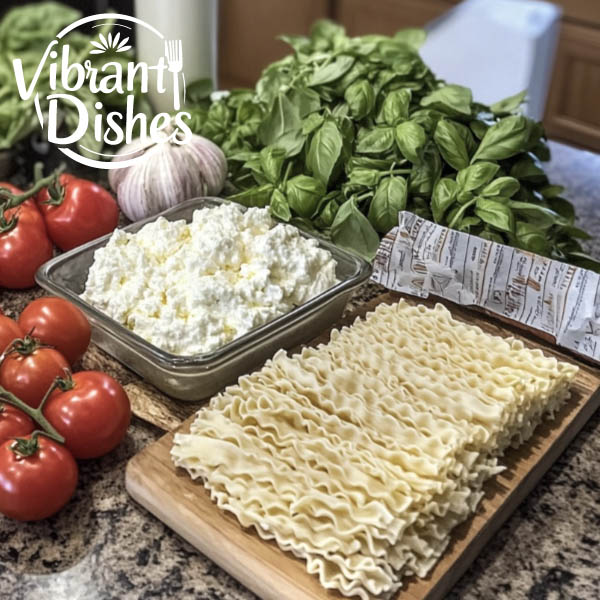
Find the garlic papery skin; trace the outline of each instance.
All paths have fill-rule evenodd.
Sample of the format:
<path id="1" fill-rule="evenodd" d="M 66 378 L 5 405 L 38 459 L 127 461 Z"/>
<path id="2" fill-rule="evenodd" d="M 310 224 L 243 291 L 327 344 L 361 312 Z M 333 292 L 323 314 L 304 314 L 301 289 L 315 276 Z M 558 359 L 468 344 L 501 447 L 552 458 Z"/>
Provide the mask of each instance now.
<path id="1" fill-rule="evenodd" d="M 171 141 L 164 141 L 156 143 L 139 139 L 123 147 L 115 157 L 114 161 L 134 158 L 143 155 L 132 166 L 109 170 L 109 184 L 116 194 L 119 206 L 128 219 L 135 221 L 154 215 L 193 197 L 218 195 L 224 186 L 227 173 L 227 162 L 221 149 L 209 140 L 197 135 L 193 135 L 187 144 L 178 144 Z"/>

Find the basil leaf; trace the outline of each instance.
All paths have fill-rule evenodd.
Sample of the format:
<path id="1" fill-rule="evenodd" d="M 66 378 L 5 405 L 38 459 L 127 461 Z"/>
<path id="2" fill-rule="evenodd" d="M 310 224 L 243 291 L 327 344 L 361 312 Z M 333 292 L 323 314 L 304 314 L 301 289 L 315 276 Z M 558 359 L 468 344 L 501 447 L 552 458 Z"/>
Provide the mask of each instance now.
<path id="1" fill-rule="evenodd" d="M 408 118 L 410 101 L 412 94 L 409 89 L 401 88 L 403 89 L 394 90 L 388 93 L 384 99 L 377 120 L 391 126 L 396 125 L 400 120 L 404 120 Z"/>
<path id="2" fill-rule="evenodd" d="M 313 222 L 309 219 L 302 217 L 293 216 L 288 223 L 302 230 L 317 236 L 321 237 L 325 237 L 323 233 L 317 230 Z"/>
<path id="3" fill-rule="evenodd" d="M 542 195 L 543 197 L 547 199 L 551 198 L 555 198 L 561 195 L 565 190 L 564 186 L 556 185 L 547 185 L 542 188 L 538 190 Z"/>
<path id="4" fill-rule="evenodd" d="M 355 252 L 369 261 L 373 259 L 379 245 L 379 236 L 368 220 L 358 208 L 355 199 L 351 198 L 344 203 L 338 210 L 331 227 L 331 236 L 334 243 L 348 250 Z"/>
<path id="5" fill-rule="evenodd" d="M 491 181 L 500 168 L 499 165 L 488 162 L 480 162 L 459 171 L 456 180 L 460 188 L 465 191 L 470 191 L 475 190 L 484 186 Z"/>
<path id="6" fill-rule="evenodd" d="M 373 187 L 377 185 L 379 181 L 386 173 L 373 169 L 363 168 L 358 167 L 352 170 L 349 175 L 349 184 L 358 185 L 368 187 Z"/>
<path id="7" fill-rule="evenodd" d="M 549 246 L 546 234 L 535 224 L 522 221 L 517 221 L 515 231 L 515 235 L 518 247 L 542 255 L 547 255 L 549 251 Z"/>
<path id="8" fill-rule="evenodd" d="M 469 216 L 462 219 L 457 228 L 459 231 L 463 231 L 468 233 L 472 227 L 477 226 L 481 224 L 481 218 L 473 216 Z"/>
<path id="9" fill-rule="evenodd" d="M 479 147 L 471 160 L 472 163 L 478 160 L 503 160 L 521 152 L 528 139 L 531 126 L 531 121 L 523 116 L 519 115 L 517 116 L 510 116 L 502 119 L 488 129 L 482 139 Z"/>
<path id="10" fill-rule="evenodd" d="M 275 189 L 271 195 L 270 204 L 270 210 L 273 215 L 284 222 L 288 222 L 292 216 L 288 202 L 284 194 L 279 190 Z"/>
<path id="11" fill-rule="evenodd" d="M 331 62 L 316 69 L 308 79 L 307 84 L 310 88 L 332 82 L 341 77 L 351 68 L 355 61 L 353 57 L 345 55 L 340 55 Z"/>
<path id="12" fill-rule="evenodd" d="M 427 199 L 419 197 L 414 197 L 412 200 L 411 212 L 424 219 L 428 220 L 432 219 L 429 202 Z"/>
<path id="13" fill-rule="evenodd" d="M 546 139 L 545 130 L 542 122 L 538 121 L 530 120 L 530 130 L 527 142 L 525 145 L 524 150 L 530 151 L 529 150 L 535 147 Z"/>
<path id="14" fill-rule="evenodd" d="M 273 192 L 273 184 L 266 184 L 264 185 L 258 186 L 244 190 L 238 193 L 228 196 L 228 199 L 249 207 L 265 207 L 269 205 L 272 192 Z"/>
<path id="15" fill-rule="evenodd" d="M 497 116 L 503 116 L 517 111 L 526 98 L 527 94 L 527 89 L 490 105 L 490 111 Z"/>
<path id="16" fill-rule="evenodd" d="M 485 198 L 478 198 L 476 202 L 475 214 L 485 222 L 493 227 L 502 231 L 511 232 L 514 230 L 514 217 L 511 209 L 505 204 L 496 200 Z"/>
<path id="17" fill-rule="evenodd" d="M 345 90 L 344 97 L 350 109 L 351 114 L 355 119 L 360 120 L 369 115 L 373 110 L 375 103 L 375 95 L 372 86 L 368 81 L 363 79 L 355 82 Z"/>
<path id="18" fill-rule="evenodd" d="M 374 195 L 369 208 L 368 219 L 377 231 L 384 234 L 391 230 L 398 222 L 398 212 L 406 208 L 408 190 L 406 180 L 401 177 L 390 176 L 381 180 Z"/>
<path id="19" fill-rule="evenodd" d="M 485 136 L 485 134 L 490 126 L 483 121 L 479 120 L 474 120 L 469 123 L 469 126 L 475 137 L 480 140 Z"/>
<path id="20" fill-rule="evenodd" d="M 330 20 L 324 19 L 320 19 L 313 24 L 310 31 L 310 39 L 316 49 L 328 50 L 334 47 L 335 43 L 345 40 L 345 30 L 342 26 Z"/>
<path id="21" fill-rule="evenodd" d="M 256 85 L 256 95 L 259 100 L 269 106 L 274 102 L 281 93 L 281 90 L 286 89 L 291 79 L 290 71 L 284 71 L 278 68 L 281 65 L 269 65 L 265 70 Z"/>
<path id="22" fill-rule="evenodd" d="M 456 200 L 458 185 L 456 181 L 448 178 L 441 178 L 436 184 L 433 191 L 431 201 L 431 209 L 435 222 L 439 223 L 443 222 L 443 217 L 448 208 L 454 204 Z"/>
<path id="23" fill-rule="evenodd" d="M 257 159 L 259 156 L 259 154 L 253 151 L 249 150 L 241 150 L 227 156 L 228 161 L 238 161 L 245 162 L 253 159 Z"/>
<path id="24" fill-rule="evenodd" d="M 259 157 L 261 168 L 267 179 L 271 183 L 276 183 L 279 179 L 283 163 L 286 155 L 285 150 L 277 147 L 267 146 L 261 150 Z"/>
<path id="25" fill-rule="evenodd" d="M 301 131 L 303 135 L 308 135 L 321 126 L 324 121 L 324 117 L 318 113 L 312 113 L 305 118 L 302 122 L 302 127 Z"/>
<path id="26" fill-rule="evenodd" d="M 334 200 L 329 200 L 325 205 L 323 209 L 319 214 L 319 218 L 322 222 L 325 227 L 330 227 L 334 221 L 336 215 L 339 209 L 338 203 Z"/>
<path id="27" fill-rule="evenodd" d="M 575 265 L 595 272 L 600 273 L 600 262 L 595 259 L 587 254 L 583 252 L 578 251 L 568 252 L 568 260 Z"/>
<path id="28" fill-rule="evenodd" d="M 514 164 L 510 170 L 510 175 L 520 180 L 534 184 L 544 184 L 548 182 L 545 172 L 537 165 L 531 157 L 527 156 Z"/>
<path id="29" fill-rule="evenodd" d="M 460 123 L 442 118 L 438 123 L 434 135 L 434 140 L 444 160 L 451 166 L 458 171 L 469 166 L 469 152 L 467 147 L 467 143 L 470 137 L 471 144 L 474 145 L 471 132 L 467 127 Z"/>
<path id="30" fill-rule="evenodd" d="M 292 130 L 284 134 L 276 140 L 274 141 L 273 146 L 284 150 L 286 157 L 290 158 L 298 155 L 302 150 L 305 143 L 306 139 L 301 130 Z"/>
<path id="31" fill-rule="evenodd" d="M 485 229 L 477 235 L 482 238 L 494 242 L 501 244 L 505 244 L 505 241 L 501 234 L 492 231 L 488 229 Z"/>
<path id="32" fill-rule="evenodd" d="M 251 100 L 247 100 L 239 104 L 236 113 L 236 120 L 243 123 L 252 122 L 260 123 L 263 117 L 263 110 L 259 104 Z"/>
<path id="33" fill-rule="evenodd" d="M 317 111 L 321 108 L 321 99 L 318 93 L 314 90 L 307 88 L 293 88 L 289 94 L 290 102 L 297 107 L 299 116 L 303 118 L 308 115 Z"/>
<path id="34" fill-rule="evenodd" d="M 481 190 L 480 195 L 487 197 L 503 196 L 509 198 L 513 196 L 520 188 L 520 184 L 518 180 L 512 177 L 504 176 L 505 177 L 500 177 L 492 181 Z"/>
<path id="35" fill-rule="evenodd" d="M 316 178 L 305 175 L 298 175 L 288 180 L 286 187 L 286 191 L 289 207 L 301 217 L 311 218 L 315 212 L 320 200 L 325 194 L 325 185 Z"/>
<path id="36" fill-rule="evenodd" d="M 425 131 L 430 135 L 433 135 L 439 121 L 447 116 L 443 113 L 433 109 L 421 109 L 411 113 L 411 120 L 422 126 Z"/>
<path id="37" fill-rule="evenodd" d="M 394 143 L 394 130 L 390 127 L 377 127 L 373 129 L 364 129 L 359 131 L 357 141 L 356 152 L 367 154 L 378 154 L 383 153 L 391 149 Z"/>
<path id="38" fill-rule="evenodd" d="M 452 84 L 436 89 L 421 99 L 420 106 L 435 108 L 450 116 L 470 116 L 471 112 L 472 94 L 470 89 L 462 86 Z"/>
<path id="39" fill-rule="evenodd" d="M 515 200 L 509 202 L 509 206 L 517 213 L 525 216 L 534 222 L 540 227 L 549 227 L 556 224 L 566 224 L 565 220 L 557 213 L 551 209 L 540 205 L 526 202 L 514 201 Z"/>
<path id="40" fill-rule="evenodd" d="M 573 226 L 564 226 L 561 230 L 561 234 L 567 235 L 572 238 L 580 239 L 584 240 L 588 240 L 593 239 L 591 235 L 585 231 L 577 227 Z"/>
<path id="41" fill-rule="evenodd" d="M 385 171 L 390 169 L 395 161 L 392 159 L 381 159 L 364 156 L 352 156 L 346 164 L 346 172 L 349 173 L 354 169 L 358 167 Z"/>
<path id="42" fill-rule="evenodd" d="M 342 150 L 343 140 L 340 132 L 336 124 L 331 120 L 326 120 L 313 136 L 311 141 L 306 159 L 306 163 L 311 173 L 327 187 Z"/>
<path id="43" fill-rule="evenodd" d="M 564 218 L 566 223 L 573 224 L 575 220 L 575 210 L 573 206 L 570 202 L 565 199 L 560 197 L 555 197 L 557 198 L 552 198 L 547 201 L 550 208 L 559 214 Z"/>
<path id="44" fill-rule="evenodd" d="M 292 47 L 293 50 L 297 53 L 308 51 L 310 48 L 310 42 L 308 38 L 304 36 L 296 35 L 280 35 L 276 38 L 282 41 Z"/>
<path id="45" fill-rule="evenodd" d="M 335 91 L 337 96 L 343 96 L 346 89 L 357 80 L 367 75 L 369 71 L 369 66 L 360 62 L 355 62 L 351 69 L 344 74 L 340 79 L 335 82 Z"/>
<path id="46" fill-rule="evenodd" d="M 269 182 L 263 171 L 259 155 L 248 160 L 244 164 L 244 168 L 248 170 L 256 182 L 260 185 L 267 184 Z"/>
<path id="47" fill-rule="evenodd" d="M 422 157 L 424 148 L 427 141 L 427 137 L 425 132 L 421 126 L 411 121 L 406 121 L 396 126 L 395 131 L 395 140 L 403 156 L 413 163 L 418 164 L 422 162 Z"/>
<path id="48" fill-rule="evenodd" d="M 435 146 L 432 142 L 424 150 L 422 163 L 413 165 L 409 178 L 409 189 L 412 194 L 428 197 L 430 196 L 436 183 L 440 176 L 442 171 L 442 163 L 440 155 Z"/>
<path id="49" fill-rule="evenodd" d="M 473 192 L 469 191 L 461 190 L 459 187 L 456 197 L 457 202 L 461 205 L 466 204 L 472 201 L 474 197 L 474 196 Z"/>
<path id="50" fill-rule="evenodd" d="M 545 161 L 549 161 L 551 157 L 551 153 L 548 145 L 544 142 L 541 141 L 536 144 L 529 150 L 538 160 Z"/>
<path id="51" fill-rule="evenodd" d="M 417 50 L 423 45 L 426 39 L 427 34 L 425 30 L 420 28 L 406 28 L 399 31 L 394 35 L 394 39 L 402 42 L 408 45 Z"/>
<path id="52" fill-rule="evenodd" d="M 278 140 L 290 131 L 301 131 L 301 121 L 298 107 L 293 104 L 285 94 L 279 93 L 272 106 L 268 114 L 261 124 L 258 131 L 261 142 L 266 146 L 275 144 Z"/>

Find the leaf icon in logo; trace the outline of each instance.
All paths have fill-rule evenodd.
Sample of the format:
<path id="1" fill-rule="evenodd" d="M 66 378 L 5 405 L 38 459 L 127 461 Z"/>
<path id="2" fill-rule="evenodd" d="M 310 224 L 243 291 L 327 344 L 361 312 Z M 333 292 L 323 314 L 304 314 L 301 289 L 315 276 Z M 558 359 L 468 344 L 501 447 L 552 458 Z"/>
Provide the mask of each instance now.
<path id="1" fill-rule="evenodd" d="M 94 46 L 94 49 L 90 50 L 90 54 L 100 54 L 112 50 L 119 52 L 124 52 L 131 49 L 131 45 L 128 45 L 129 37 L 126 37 L 121 40 L 119 31 L 114 36 L 110 32 L 106 38 L 101 32 L 99 35 L 99 42 L 91 39 L 90 43 Z"/>

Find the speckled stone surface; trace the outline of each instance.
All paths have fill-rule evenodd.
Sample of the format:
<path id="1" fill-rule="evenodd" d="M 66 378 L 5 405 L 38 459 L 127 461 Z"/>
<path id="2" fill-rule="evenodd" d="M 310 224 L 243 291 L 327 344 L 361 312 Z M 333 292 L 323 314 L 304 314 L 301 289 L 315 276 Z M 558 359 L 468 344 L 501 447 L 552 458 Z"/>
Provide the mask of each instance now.
<path id="1" fill-rule="evenodd" d="M 43 523 L 22 524 L 0 517 L 0 598 L 14 600 L 59 600 L 150 599 L 249 600 L 256 597 L 127 497 L 124 485 L 124 471 L 127 460 L 146 445 L 161 436 L 160 430 L 134 418 L 125 442 L 117 451 L 102 459 L 81 464 L 80 482 L 74 499 L 61 513 Z M 505 524 L 448 597 L 454 600 L 555 600 L 600 599 L 600 415 L 596 414 L 528 498 Z M 588 244 L 588 251 L 600 258 L 600 157 L 553 143 L 554 157 L 549 169 L 553 182 L 565 185 L 578 210 L 581 225 L 596 237 L 596 242 Z M 0 306 L 10 314 L 18 312 L 34 294 L 1 292 Z M 367 284 L 355 296 L 353 303 L 363 302 L 381 291 L 379 286 Z M 131 379 L 129 372 L 109 365 L 109 369 L 124 383 Z"/>

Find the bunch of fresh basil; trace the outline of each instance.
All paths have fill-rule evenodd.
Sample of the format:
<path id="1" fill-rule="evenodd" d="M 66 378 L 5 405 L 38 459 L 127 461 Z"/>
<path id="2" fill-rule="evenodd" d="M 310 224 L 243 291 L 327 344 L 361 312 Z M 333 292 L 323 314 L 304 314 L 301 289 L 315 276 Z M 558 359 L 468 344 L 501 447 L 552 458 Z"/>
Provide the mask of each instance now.
<path id="1" fill-rule="evenodd" d="M 12 62 L 16 57 L 23 61 L 24 75 L 27 86 L 32 81 L 47 46 L 61 29 L 81 18 L 82 13 L 75 9 L 56 2 L 42 2 L 14 8 L 8 11 L 0 22 L 0 150 L 9 149 L 35 131 L 41 131 L 34 105 L 33 96 L 28 100 L 22 100 L 18 93 Z M 119 62 L 124 72 L 128 63 L 132 58 L 132 52 L 117 52 L 112 48 L 100 55 L 88 54 L 93 47 L 89 44 L 92 37 L 75 30 L 67 36 L 66 41 L 70 48 L 70 63 L 88 61 L 98 69 L 106 62 Z M 102 102 L 101 112 L 125 112 L 125 96 L 117 93 L 99 93 L 95 95 L 85 86 L 76 92 L 78 97 L 87 107 L 91 123 L 98 112 L 95 105 L 98 100 Z M 50 65 L 53 61 L 49 59 L 42 68 L 36 86 L 39 95 L 42 112 L 46 114 L 48 106 L 46 96 L 52 93 L 50 86 Z M 60 106 L 59 120 L 64 124 L 64 130 L 69 133 L 76 129 L 78 122 L 78 114 L 74 105 L 65 103 Z M 98 153 L 103 147 L 103 140 L 96 140 L 91 126 L 80 144 Z M 151 115 L 150 107 L 138 87 L 135 93 L 135 111 Z M 105 36 L 112 27 L 110 18 L 99 31 Z M 60 57 L 57 61 L 57 79 L 61 81 Z"/>
<path id="2" fill-rule="evenodd" d="M 207 99 L 209 90 L 201 84 L 190 90 L 194 102 L 192 129 L 221 145 L 230 164 L 230 198 L 249 206 L 269 206 L 276 217 L 330 237 L 334 242 L 371 259 L 381 237 L 397 223 L 398 211 L 405 209 L 452 228 L 595 269 L 599 265 L 583 253 L 579 241 L 589 236 L 574 225 L 574 207 L 561 196 L 563 189 L 550 183 L 538 162 L 550 158 L 542 125 L 518 113 L 526 94 L 522 93 L 488 106 L 473 101 L 470 89 L 438 80 L 419 56 L 418 49 L 426 37 L 422 30 L 402 30 L 393 37 L 376 35 L 348 38 L 341 26 L 324 20 L 315 24 L 309 37 L 283 36 L 295 52 L 266 67 L 254 90 L 238 90 L 212 103 Z"/>

